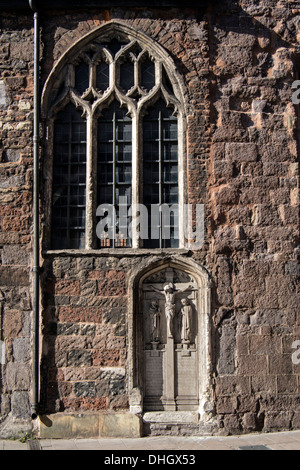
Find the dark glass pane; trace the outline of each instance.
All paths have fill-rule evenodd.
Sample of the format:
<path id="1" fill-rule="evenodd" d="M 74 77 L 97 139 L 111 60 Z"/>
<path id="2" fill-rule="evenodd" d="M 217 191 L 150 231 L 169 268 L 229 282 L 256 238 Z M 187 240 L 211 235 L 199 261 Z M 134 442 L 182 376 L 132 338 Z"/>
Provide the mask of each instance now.
<path id="1" fill-rule="evenodd" d="M 159 183 L 159 164 L 157 163 L 144 163 L 144 176 L 143 180 L 144 184 L 148 184 Z"/>
<path id="2" fill-rule="evenodd" d="M 107 46 L 114 56 L 116 55 L 124 44 L 127 44 L 121 42 L 116 39 L 113 39 Z"/>
<path id="3" fill-rule="evenodd" d="M 120 209 L 120 202 L 125 203 L 119 197 L 127 198 L 127 204 L 131 203 L 132 161 L 132 127 L 131 120 L 126 114 L 126 110 L 120 108 L 119 102 L 114 101 L 108 109 L 104 110 L 98 121 L 98 185 L 97 202 L 98 206 L 104 203 L 115 204 L 115 209 L 118 216 Z M 103 247 L 125 247 L 130 246 L 130 241 L 128 237 L 128 226 L 129 220 L 121 221 L 117 218 L 116 223 L 110 233 L 100 235 L 99 245 Z M 114 239 L 109 239 L 109 237 L 113 232 Z"/>
<path id="4" fill-rule="evenodd" d="M 134 85 L 134 64 L 128 61 L 120 65 L 120 86 L 126 91 L 130 90 Z"/>
<path id="5" fill-rule="evenodd" d="M 108 204 L 112 204 L 113 202 L 113 187 L 111 186 L 105 186 L 99 185 L 98 188 L 98 199 L 99 197 L 98 205 L 101 204 L 107 203 Z"/>
<path id="6" fill-rule="evenodd" d="M 116 168 L 116 184 L 123 183 L 131 183 L 131 165 L 118 165 Z"/>
<path id="7" fill-rule="evenodd" d="M 119 186 L 116 191 L 116 204 L 121 205 L 122 205 L 122 200 L 120 200 L 121 196 L 122 198 L 126 198 L 126 204 L 129 205 L 131 204 L 131 185 L 121 185 L 123 186 Z"/>
<path id="8" fill-rule="evenodd" d="M 158 204 L 159 202 L 159 186 L 157 185 L 152 185 L 144 184 L 143 189 L 144 187 L 144 203 L 147 207 L 148 206 L 152 204 Z"/>
<path id="9" fill-rule="evenodd" d="M 76 66 L 75 69 L 75 87 L 77 91 L 81 94 L 89 87 L 89 65 L 83 62 Z"/>
<path id="10" fill-rule="evenodd" d="M 167 117 L 168 121 L 165 120 L 163 123 L 163 136 L 162 134 L 163 139 L 177 140 L 177 122 L 176 117 L 174 120 L 174 116 L 169 116 L 171 117 Z"/>
<path id="11" fill-rule="evenodd" d="M 84 247 L 85 231 L 85 204 L 86 182 L 86 123 L 81 116 L 81 113 L 75 109 L 74 105 L 69 103 L 64 110 L 58 114 L 54 126 L 53 180 L 52 199 L 52 248 L 80 248 Z"/>
<path id="12" fill-rule="evenodd" d="M 178 158 L 178 147 L 177 143 L 167 142 L 168 143 L 163 143 L 162 148 L 162 160 L 166 162 L 167 161 L 177 162 Z"/>
<path id="13" fill-rule="evenodd" d="M 113 165 L 111 164 L 99 164 L 98 167 L 98 180 L 100 184 L 112 184 L 113 180 Z"/>
<path id="14" fill-rule="evenodd" d="M 153 121 L 149 119 L 145 119 L 144 124 L 144 142 L 150 141 L 157 140 L 159 136 L 159 131 L 158 120 L 157 118 Z"/>
<path id="15" fill-rule="evenodd" d="M 142 62 L 141 67 L 141 86 L 147 90 L 150 91 L 155 85 L 155 66 L 153 62 L 151 60 L 147 59 L 146 61 Z"/>
<path id="16" fill-rule="evenodd" d="M 106 62 L 102 62 L 96 66 L 96 87 L 101 90 L 104 91 L 109 87 L 109 66 Z"/>
<path id="17" fill-rule="evenodd" d="M 178 187 L 176 186 L 167 185 L 163 185 L 162 190 L 162 203 L 165 204 L 177 204 L 178 202 Z"/>
<path id="18" fill-rule="evenodd" d="M 131 143 L 119 143 L 117 147 L 117 161 L 120 162 L 124 161 L 125 162 L 131 162 L 132 151 L 132 147 Z"/>
<path id="19" fill-rule="evenodd" d="M 163 100 L 159 100 L 153 107 L 148 109 L 143 124 L 143 200 L 145 205 L 150 209 L 150 204 L 166 204 L 170 206 L 178 203 L 178 169 L 177 120 L 171 108 L 167 108 Z M 149 224 L 152 225 L 149 230 L 149 234 L 153 236 L 154 232 L 159 235 L 156 239 L 144 241 L 144 247 L 178 247 L 178 241 L 176 237 L 178 233 L 178 221 L 171 212 L 169 218 L 162 217 L 160 222 L 149 218 Z"/>
<path id="20" fill-rule="evenodd" d="M 163 73 L 162 75 L 164 87 L 165 86 L 173 95 L 174 93 L 173 87 L 167 73 L 166 72 L 165 68 L 163 66 Z"/>
<path id="21" fill-rule="evenodd" d="M 164 164 L 163 167 L 163 176 L 162 174 L 163 182 L 166 183 L 177 183 L 178 177 L 178 166 L 175 164 Z"/>
<path id="22" fill-rule="evenodd" d="M 146 142 L 145 141 L 143 151 L 144 149 L 144 162 L 154 161 L 158 161 L 159 155 L 159 147 L 158 143 L 154 142 Z"/>
<path id="23" fill-rule="evenodd" d="M 123 121 L 117 124 L 116 131 L 116 137 L 118 141 L 127 141 L 131 142 L 132 136 L 132 127 L 131 120 L 130 118 L 125 116 Z"/>

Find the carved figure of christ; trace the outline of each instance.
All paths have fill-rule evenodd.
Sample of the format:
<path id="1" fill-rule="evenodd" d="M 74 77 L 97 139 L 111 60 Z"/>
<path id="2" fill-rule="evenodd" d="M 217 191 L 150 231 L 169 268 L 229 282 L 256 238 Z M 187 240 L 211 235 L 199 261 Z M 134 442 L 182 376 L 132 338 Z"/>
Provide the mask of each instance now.
<path id="1" fill-rule="evenodd" d="M 193 289 L 193 287 L 189 286 L 183 290 L 177 290 L 176 293 L 172 283 L 168 283 L 162 291 L 151 285 L 151 289 L 165 296 L 165 314 L 167 322 L 167 334 L 169 338 L 173 338 L 173 332 L 172 334 L 173 326 L 173 321 L 175 314 L 175 300 L 176 294 L 184 292 Z"/>

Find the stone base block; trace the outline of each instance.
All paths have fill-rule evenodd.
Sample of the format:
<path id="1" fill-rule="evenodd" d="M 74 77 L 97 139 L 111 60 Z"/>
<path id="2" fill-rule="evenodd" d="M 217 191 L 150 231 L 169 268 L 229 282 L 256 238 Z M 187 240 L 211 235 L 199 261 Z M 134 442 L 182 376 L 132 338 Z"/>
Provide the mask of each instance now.
<path id="1" fill-rule="evenodd" d="M 181 411 L 160 411 L 158 412 L 146 412 L 143 416 L 144 422 L 155 423 L 181 424 L 197 424 L 199 420 L 199 412 Z"/>
<path id="2" fill-rule="evenodd" d="M 52 439 L 73 438 L 92 438 L 103 437 L 132 438 L 141 437 L 141 421 L 138 416 L 126 412 L 122 413 L 108 413 L 74 414 L 60 413 L 48 415 L 41 415 L 39 418 L 39 437 L 43 439 L 54 438 Z"/>
<path id="3" fill-rule="evenodd" d="M 141 437 L 142 433 L 142 425 L 141 419 L 137 416 L 133 414 L 127 413 L 120 413 L 112 414 L 108 413 L 99 415 L 99 431 L 101 437 L 130 438 L 137 438 Z"/>

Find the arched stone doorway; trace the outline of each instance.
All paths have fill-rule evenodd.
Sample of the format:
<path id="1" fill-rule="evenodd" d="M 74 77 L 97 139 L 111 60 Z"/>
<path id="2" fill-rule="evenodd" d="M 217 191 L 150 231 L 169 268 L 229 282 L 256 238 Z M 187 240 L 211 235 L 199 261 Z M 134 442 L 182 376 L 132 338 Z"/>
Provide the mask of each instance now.
<path id="1" fill-rule="evenodd" d="M 131 277 L 131 317 L 129 321 L 129 384 L 131 413 L 143 413 L 150 411 L 174 412 L 187 411 L 198 412 L 202 420 L 210 417 L 212 399 L 211 376 L 211 353 L 210 340 L 211 336 L 210 317 L 210 279 L 206 270 L 193 261 L 175 258 L 177 260 L 159 261 L 143 267 Z"/>

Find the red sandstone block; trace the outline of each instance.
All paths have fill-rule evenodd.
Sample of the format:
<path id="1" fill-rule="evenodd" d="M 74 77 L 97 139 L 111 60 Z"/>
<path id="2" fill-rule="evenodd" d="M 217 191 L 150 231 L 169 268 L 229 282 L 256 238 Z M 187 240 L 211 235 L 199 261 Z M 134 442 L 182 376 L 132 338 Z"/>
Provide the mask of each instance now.
<path id="1" fill-rule="evenodd" d="M 4 310 L 3 317 L 3 327 L 2 325 L 4 338 L 7 339 L 17 337 L 21 335 L 22 331 L 22 312 L 18 310 Z"/>
<path id="2" fill-rule="evenodd" d="M 269 358 L 269 373 L 273 375 L 279 375 L 292 374 L 293 372 L 292 354 L 278 354 L 276 355 L 270 355 Z"/>
<path id="3" fill-rule="evenodd" d="M 96 307 L 85 307 L 83 308 L 81 307 L 63 306 L 58 309 L 58 316 L 60 321 L 77 322 L 97 323 L 101 323 L 102 316 L 102 312 L 100 308 Z"/>
<path id="4" fill-rule="evenodd" d="M 80 293 L 80 281 L 78 280 L 59 280 L 55 282 L 54 287 L 54 293 L 57 295 L 63 295 L 61 294 L 70 295 L 79 295 Z"/>
<path id="5" fill-rule="evenodd" d="M 259 355 L 264 354 L 279 354 L 281 351 L 281 341 L 279 337 L 275 336 L 267 336 L 255 335 L 251 335 L 249 338 L 250 350 L 250 354 L 255 354 Z"/>
<path id="6" fill-rule="evenodd" d="M 120 365 L 120 350 L 115 350 L 111 349 L 107 350 L 105 349 L 101 349 L 103 350 L 94 350 L 92 353 L 92 360 L 93 366 L 105 366 L 107 367 L 111 366 L 115 366 L 115 367 Z"/>
<path id="7" fill-rule="evenodd" d="M 278 393 L 283 394 L 294 394 L 298 393 L 298 389 L 297 376 L 293 375 L 281 375 L 277 377 L 277 387 Z"/>
<path id="8" fill-rule="evenodd" d="M 216 394 L 218 397 L 225 396 L 230 396 L 248 394 L 250 393 L 250 378 L 248 377 L 234 376 L 230 376 L 220 376 L 216 377 L 215 381 L 216 385 Z"/>
<path id="9" fill-rule="evenodd" d="M 216 409 L 217 413 L 222 414 L 233 414 L 236 410 L 238 405 L 236 397 L 225 397 L 227 396 L 220 398 L 217 397 L 216 405 Z"/>
<path id="10" fill-rule="evenodd" d="M 124 395 L 118 395 L 120 396 L 111 397 L 107 400 L 109 401 L 108 408 L 114 410 L 125 410 L 129 408 L 129 400 L 128 396 Z"/>
<path id="11" fill-rule="evenodd" d="M 89 411 L 106 410 L 108 407 L 107 401 L 108 401 L 106 397 L 90 397 L 82 399 L 82 401 L 81 408 L 85 410 Z"/>
<path id="12" fill-rule="evenodd" d="M 268 373 L 268 369 L 267 356 L 263 355 L 240 355 L 237 360 L 237 375 L 253 375 L 257 376 L 261 375 L 265 375 Z"/>

